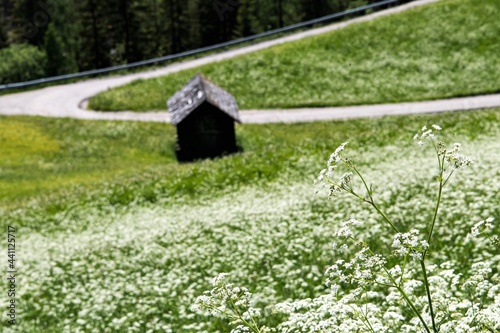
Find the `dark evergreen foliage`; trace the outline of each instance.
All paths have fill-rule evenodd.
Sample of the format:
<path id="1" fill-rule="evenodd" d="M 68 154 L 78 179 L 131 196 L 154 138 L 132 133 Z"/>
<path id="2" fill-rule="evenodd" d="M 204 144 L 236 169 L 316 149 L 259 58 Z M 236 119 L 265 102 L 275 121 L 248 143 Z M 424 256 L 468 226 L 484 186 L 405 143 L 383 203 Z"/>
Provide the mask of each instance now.
<path id="1" fill-rule="evenodd" d="M 0 49 L 16 44 L 29 44 L 36 47 L 46 55 L 48 62 L 45 75 L 56 75 L 129 63 L 192 49 L 258 33 L 376 1 L 373 0 L 182 0 L 0 0 Z"/>

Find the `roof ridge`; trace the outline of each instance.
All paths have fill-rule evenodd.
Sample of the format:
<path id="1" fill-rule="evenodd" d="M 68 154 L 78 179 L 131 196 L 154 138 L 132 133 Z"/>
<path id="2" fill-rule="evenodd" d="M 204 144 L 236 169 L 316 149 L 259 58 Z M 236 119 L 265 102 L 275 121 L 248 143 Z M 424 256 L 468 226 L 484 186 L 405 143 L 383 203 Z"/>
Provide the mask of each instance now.
<path id="1" fill-rule="evenodd" d="M 168 109 L 172 116 L 171 121 L 175 126 L 179 123 L 204 102 L 207 102 L 225 113 L 236 121 L 241 122 L 238 112 L 238 107 L 235 98 L 228 92 L 204 76 L 200 71 L 193 77 L 167 101 Z"/>
<path id="2" fill-rule="evenodd" d="M 207 88 L 205 83 L 206 79 L 208 81 L 206 77 L 200 72 L 195 75 L 199 78 L 201 87 L 204 92 L 205 98 L 208 98 L 207 93 Z"/>

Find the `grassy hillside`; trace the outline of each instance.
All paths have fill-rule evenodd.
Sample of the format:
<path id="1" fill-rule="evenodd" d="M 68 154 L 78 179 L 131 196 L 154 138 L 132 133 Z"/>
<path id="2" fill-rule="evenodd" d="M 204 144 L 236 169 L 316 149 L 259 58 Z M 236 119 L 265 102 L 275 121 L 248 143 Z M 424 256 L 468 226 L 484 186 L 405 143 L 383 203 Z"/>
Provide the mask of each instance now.
<path id="1" fill-rule="evenodd" d="M 401 226 L 420 229 L 432 214 L 435 196 L 434 159 L 428 150 L 418 148 L 412 137 L 423 124 L 440 124 L 443 128 L 443 140 L 448 143 L 462 142 L 464 152 L 476 161 L 475 165 L 457 174 L 444 192 L 442 214 L 436 229 L 437 238 L 429 262 L 440 264 L 446 259 L 466 278 L 475 273 L 468 268 L 476 261 L 487 261 L 491 270 L 486 278 L 498 277 L 500 258 L 487 241 L 467 242 L 465 236 L 473 224 L 489 216 L 499 219 L 498 202 L 500 109 L 471 112 L 299 124 L 245 125 L 237 128 L 238 140 L 246 152 L 220 159 L 179 165 L 173 160 L 173 129 L 165 124 L 63 120 L 21 117 L 0 119 L 1 133 L 10 128 L 9 137 L 2 136 L 0 167 L 3 211 L 0 217 L 2 228 L 7 224 L 18 226 L 17 238 L 23 246 L 19 256 L 22 286 L 18 293 L 20 319 L 17 328 L 23 332 L 206 332 L 229 331 L 227 321 L 198 315 L 189 310 L 196 297 L 209 288 L 211 278 L 221 272 L 230 273 L 230 281 L 249 288 L 254 295 L 255 306 L 262 310 L 261 324 L 273 325 L 285 319 L 273 310 L 277 302 L 315 297 L 329 293 L 324 284 L 326 267 L 337 260 L 332 237 L 340 221 L 355 217 L 363 221 L 362 229 L 373 239 L 373 245 L 385 250 L 391 242 L 379 220 L 355 199 L 339 198 L 328 201 L 319 196 L 313 197 L 313 179 L 324 166 L 329 155 L 341 142 L 349 141 L 349 153 L 370 182 L 375 184 L 375 195 L 381 207 Z M 448 272 L 444 264 L 431 272 L 434 279 Z M 482 301 L 491 305 L 490 296 L 483 295 Z M 2 321 L 3 332 L 11 332 Z"/>
<path id="2" fill-rule="evenodd" d="M 500 63 L 500 2 L 496 0 L 475 1 L 471 0 L 444 0 L 437 3 L 398 14 L 351 26 L 344 29 L 213 64 L 159 78 L 136 81 L 128 85 L 102 93 L 90 100 L 89 107 L 96 110 L 127 110 L 144 111 L 166 108 L 166 100 L 197 72 L 202 72 L 212 80 L 236 96 L 241 109 L 309 107 L 334 106 L 423 100 L 499 92 L 500 80 L 497 74 Z"/>
<path id="3" fill-rule="evenodd" d="M 50 212 L 65 208 L 64 202 L 69 199 L 98 200 L 105 204 L 126 205 L 135 201 L 155 202 L 162 197 L 212 195 L 213 191 L 232 191 L 246 184 L 265 183 L 279 177 L 281 172 L 305 173 L 309 171 L 301 162 L 303 152 L 306 159 L 315 158 L 314 168 L 319 168 L 325 151 L 332 149 L 344 138 L 356 136 L 359 144 L 381 145 L 390 140 L 396 140 L 403 129 L 413 128 L 413 122 L 422 116 L 385 118 L 374 122 L 366 118 L 348 121 L 284 124 L 246 125 L 236 127 L 237 140 L 245 152 L 220 159 L 181 164 L 177 163 L 174 152 L 175 128 L 169 124 L 113 121 L 88 121 L 34 117 L 0 117 L 0 208 L 8 211 L 27 206 L 29 202 L 36 202 L 35 207 L 48 205 Z M 498 115 L 494 110 L 446 115 L 434 115 L 436 121 L 450 125 L 457 121 L 463 126 L 468 123 L 469 128 L 461 130 L 473 138 L 498 121 Z M 87 198 L 90 192 L 95 192 L 95 197 Z"/>
<path id="4" fill-rule="evenodd" d="M 145 168 L 161 168 L 167 166 L 175 161 L 173 150 L 174 138 L 174 128 L 160 124 L 142 124 L 131 122 L 85 122 L 68 119 L 53 119 L 34 117 L 0 117 L 0 203 L 35 196 L 40 192 L 44 194 L 73 186 L 89 184 L 119 177 L 123 174 L 133 174 L 145 172 Z"/>

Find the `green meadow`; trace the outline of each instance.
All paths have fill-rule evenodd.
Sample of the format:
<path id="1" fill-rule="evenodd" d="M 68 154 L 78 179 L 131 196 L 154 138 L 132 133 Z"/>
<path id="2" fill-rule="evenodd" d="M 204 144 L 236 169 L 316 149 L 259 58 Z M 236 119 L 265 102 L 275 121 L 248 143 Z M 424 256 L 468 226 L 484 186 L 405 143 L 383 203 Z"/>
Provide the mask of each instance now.
<path id="1" fill-rule="evenodd" d="M 418 227 L 431 216 L 435 197 L 431 151 L 418 147 L 412 137 L 425 124 L 438 124 L 443 127 L 442 139 L 448 143 L 461 142 L 465 153 L 477 163 L 458 173 L 444 193 L 442 213 L 430 260 L 434 264 L 451 263 L 464 279 L 474 275 L 469 266 L 486 259 L 491 269 L 487 279 L 498 279 L 500 256 L 488 240 L 471 241 L 465 237 L 474 224 L 490 216 L 498 220 L 500 109 L 445 114 L 294 124 L 237 125 L 237 139 L 245 152 L 217 159 L 179 164 L 174 159 L 175 130 L 169 124 L 89 121 L 27 117 L 1 117 L 2 139 L 0 161 L 2 198 L 0 224 L 18 226 L 17 239 L 23 246 L 19 256 L 19 269 L 23 275 L 19 298 L 20 313 L 18 327 L 23 332 L 199 332 L 229 331 L 231 326 L 227 320 L 205 316 L 190 309 L 196 298 L 210 288 L 210 280 L 219 273 L 228 273 L 230 281 L 246 287 L 253 293 L 253 305 L 261 310 L 260 324 L 284 328 L 295 316 L 275 312 L 275 304 L 329 295 L 324 271 L 339 258 L 332 245 L 340 221 L 354 217 L 364 222 L 363 227 L 379 250 L 384 248 L 389 240 L 380 220 L 358 201 L 341 197 L 329 200 L 322 194 L 314 195 L 314 180 L 333 150 L 342 142 L 349 141 L 349 155 L 375 186 L 375 195 L 381 206 L 405 228 Z M 495 300 L 484 295 L 484 306 L 495 314 Z M 435 268 L 436 278 L 444 268 Z M 496 223 L 492 234 L 500 232 Z"/>

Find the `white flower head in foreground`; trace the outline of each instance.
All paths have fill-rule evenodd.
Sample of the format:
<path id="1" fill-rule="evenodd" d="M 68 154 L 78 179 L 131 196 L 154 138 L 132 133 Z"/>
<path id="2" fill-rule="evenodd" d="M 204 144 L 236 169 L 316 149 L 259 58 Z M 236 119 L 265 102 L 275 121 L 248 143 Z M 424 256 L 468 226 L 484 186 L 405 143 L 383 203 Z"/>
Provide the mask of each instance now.
<path id="1" fill-rule="evenodd" d="M 251 295 L 245 287 L 238 287 L 226 282 L 228 274 L 226 273 L 221 273 L 212 279 L 212 284 L 214 288 L 210 291 L 205 292 L 204 295 L 198 297 L 192 308 L 195 311 L 200 311 L 207 310 L 213 314 L 224 314 L 228 309 L 226 302 L 230 302 L 237 306 L 248 307 Z"/>
<path id="2" fill-rule="evenodd" d="M 479 235 L 482 234 L 486 236 L 494 246 L 500 248 L 500 239 L 499 235 L 491 235 L 488 231 L 494 228 L 493 224 L 494 218 L 490 217 L 485 220 L 481 221 L 477 223 L 471 228 L 471 232 L 467 235 L 467 238 L 470 239 Z"/>
<path id="3" fill-rule="evenodd" d="M 341 158 L 340 153 L 343 152 L 348 142 L 344 142 L 331 154 L 327 164 L 329 166 L 333 165 L 337 163 L 341 162 Z"/>
<path id="4" fill-rule="evenodd" d="M 470 158 L 462 154 L 458 153 L 460 145 L 461 144 L 455 143 L 455 148 L 450 151 L 445 151 L 444 153 L 444 157 L 445 159 L 453 169 L 459 169 L 470 165 L 475 163 L 470 159 Z"/>
<path id="5" fill-rule="evenodd" d="M 336 288 L 335 282 L 356 284 L 360 286 L 367 286 L 376 280 L 387 261 L 387 259 L 383 256 L 378 254 L 374 254 L 364 243 L 360 250 L 348 261 L 341 259 L 337 260 L 333 265 L 328 267 L 326 273 L 327 276 L 326 285 L 331 287 Z"/>
<path id="6" fill-rule="evenodd" d="M 420 140 L 417 142 L 419 146 L 423 146 L 424 142 L 423 140 L 434 140 L 436 137 L 432 130 L 434 130 L 439 131 L 443 129 L 439 126 L 434 124 L 431 129 L 428 129 L 426 125 L 421 129 L 421 133 L 418 133 L 414 135 L 413 139 L 416 140 Z"/>
<path id="7" fill-rule="evenodd" d="M 493 217 L 490 217 L 485 220 L 481 221 L 477 223 L 472 227 L 471 231 L 468 235 L 470 236 L 468 237 L 475 237 L 477 236 L 487 229 L 493 228 L 493 224 L 491 223 L 495 220 L 494 219 Z"/>
<path id="8" fill-rule="evenodd" d="M 423 141 L 424 139 L 431 140 L 435 139 L 435 134 L 433 133 L 433 129 L 436 130 L 442 130 L 440 129 L 442 128 L 437 125 L 432 125 L 432 129 L 428 129 L 427 126 L 425 126 L 421 129 L 421 133 L 420 134 L 418 133 L 412 138 L 415 140 L 419 140 L 418 142 L 419 146 L 423 145 Z"/>
<path id="9" fill-rule="evenodd" d="M 212 279 L 212 285 L 215 287 L 221 286 L 225 281 L 227 279 L 228 273 L 220 273 Z"/>
<path id="10" fill-rule="evenodd" d="M 329 196 L 331 197 L 343 191 L 348 191 L 351 186 L 351 182 L 353 174 L 352 172 L 347 172 L 342 175 L 338 180 L 334 179 L 334 172 L 340 163 L 344 163 L 350 166 L 350 162 L 349 159 L 341 157 L 341 153 L 344 151 L 346 146 L 349 142 L 344 142 L 331 154 L 327 163 L 327 168 L 322 170 L 315 181 L 315 185 L 318 185 L 322 188 L 329 188 Z M 315 192 L 318 192 L 317 188 Z"/>
<path id="11" fill-rule="evenodd" d="M 354 235 L 353 234 L 350 228 L 352 226 L 356 227 L 361 225 L 361 222 L 358 221 L 354 219 L 349 220 L 341 223 L 341 228 L 334 234 L 336 237 L 345 238 L 350 238 Z"/>
<path id="12" fill-rule="evenodd" d="M 447 149 L 442 141 L 437 141 L 437 138 L 433 131 L 439 131 L 443 129 L 437 125 L 432 125 L 430 130 L 425 126 L 422 128 L 421 133 L 417 133 L 412 139 L 417 140 L 417 144 L 422 147 L 426 141 L 431 141 L 440 159 L 440 167 L 445 171 L 449 171 L 451 177 L 451 173 L 455 170 L 474 164 L 474 162 L 469 157 L 464 155 L 459 152 L 461 147 L 461 143 L 454 143 L 453 148 Z"/>
<path id="13" fill-rule="evenodd" d="M 257 328 L 257 332 L 261 332 L 257 326 L 256 319 L 261 316 L 260 310 L 252 307 L 251 302 L 252 294 L 244 287 L 239 287 L 227 282 L 228 273 L 221 273 L 212 279 L 213 289 L 198 297 L 195 302 L 191 307 L 192 311 L 202 314 L 209 314 L 215 317 L 230 319 L 233 324 L 240 324 L 230 332 L 239 333 L 254 332 Z"/>
<path id="14" fill-rule="evenodd" d="M 419 240 L 419 231 L 413 228 L 410 232 L 406 233 L 399 233 L 394 236 L 394 240 L 392 244 L 393 251 L 393 255 L 400 257 L 403 257 L 409 255 L 417 260 L 421 260 L 423 255 L 421 254 L 428 249 L 429 245 L 426 240 Z"/>

